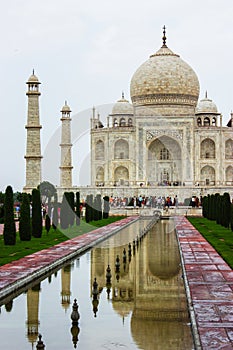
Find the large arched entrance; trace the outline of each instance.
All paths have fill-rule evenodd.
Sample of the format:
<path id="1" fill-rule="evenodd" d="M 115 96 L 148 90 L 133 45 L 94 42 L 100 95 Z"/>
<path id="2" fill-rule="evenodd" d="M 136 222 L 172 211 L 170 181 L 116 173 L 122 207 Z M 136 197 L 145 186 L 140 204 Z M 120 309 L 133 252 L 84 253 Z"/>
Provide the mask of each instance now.
<path id="1" fill-rule="evenodd" d="M 123 185 L 128 186 L 129 184 L 129 172 L 127 168 L 123 166 L 120 166 L 115 169 L 114 176 L 115 185 Z"/>
<path id="2" fill-rule="evenodd" d="M 148 155 L 147 172 L 148 184 L 153 185 L 178 185 L 182 184 L 183 180 L 182 169 L 182 164 L 181 147 L 177 141 L 167 136 L 163 136 L 156 139 L 151 142 L 148 148 Z"/>

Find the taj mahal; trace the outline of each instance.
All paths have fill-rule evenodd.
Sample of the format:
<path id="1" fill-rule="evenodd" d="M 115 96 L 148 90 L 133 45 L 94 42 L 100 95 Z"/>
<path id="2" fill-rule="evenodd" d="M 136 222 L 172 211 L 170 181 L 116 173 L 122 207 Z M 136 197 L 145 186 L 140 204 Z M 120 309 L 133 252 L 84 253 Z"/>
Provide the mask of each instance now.
<path id="1" fill-rule="evenodd" d="M 177 195 L 181 201 L 190 196 L 229 192 L 233 198 L 233 113 L 231 113 L 228 123 L 224 127 L 222 120 L 222 116 L 215 103 L 209 98 L 208 91 L 202 99 L 199 95 L 200 91 L 199 81 L 197 75 L 192 68 L 167 46 L 166 30 L 164 26 L 161 47 L 146 60 L 136 71 L 131 78 L 130 87 L 131 102 L 126 99 L 123 92 L 120 99 L 114 104 L 105 124 L 101 121 L 100 116 L 94 111 L 90 121 L 90 162 L 91 182 L 89 186 L 74 187 L 72 181 L 72 162 L 76 162 L 72 155 L 72 121 L 70 108 L 66 102 L 61 111 L 61 125 L 60 162 L 57 166 L 60 170 L 60 184 L 57 189 L 60 195 L 65 191 L 80 191 L 84 197 L 91 193 L 99 193 L 110 196 L 157 195 Z M 41 154 L 40 135 L 41 129 L 39 111 L 40 82 L 34 72 L 27 81 L 28 112 L 26 129 L 27 134 L 26 159 L 26 183 L 23 191 L 29 192 L 45 179 L 41 179 Z"/>

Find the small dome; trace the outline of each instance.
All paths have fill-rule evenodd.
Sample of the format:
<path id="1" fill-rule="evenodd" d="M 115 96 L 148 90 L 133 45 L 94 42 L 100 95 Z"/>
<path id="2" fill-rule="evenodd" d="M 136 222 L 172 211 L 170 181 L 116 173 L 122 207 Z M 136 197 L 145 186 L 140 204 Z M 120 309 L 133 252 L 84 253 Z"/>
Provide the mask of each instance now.
<path id="1" fill-rule="evenodd" d="M 61 112 L 71 112 L 71 110 L 69 106 L 67 105 L 67 101 L 65 101 L 65 105 L 62 107 Z"/>
<path id="2" fill-rule="evenodd" d="M 35 83 L 40 84 L 39 81 L 39 80 L 35 74 L 34 75 L 34 71 L 33 69 L 33 73 L 29 78 L 27 82 L 28 83 Z"/>
<path id="3" fill-rule="evenodd" d="M 217 107 L 213 101 L 211 99 L 207 98 L 207 93 L 206 96 L 204 99 L 200 100 L 196 107 L 195 114 L 219 114 L 218 111 Z"/>
<path id="4" fill-rule="evenodd" d="M 199 95 L 199 82 L 196 74 L 193 69 L 176 54 L 169 49 L 164 41 L 163 46 L 145 62 L 139 67 L 132 77 L 130 89 L 132 103 L 136 106 L 155 105 L 181 105 L 196 106 Z"/>
<path id="5" fill-rule="evenodd" d="M 133 115 L 133 108 L 132 104 L 128 103 L 130 102 L 124 98 L 124 94 L 122 94 L 122 98 L 115 103 L 112 110 L 112 115 Z"/>

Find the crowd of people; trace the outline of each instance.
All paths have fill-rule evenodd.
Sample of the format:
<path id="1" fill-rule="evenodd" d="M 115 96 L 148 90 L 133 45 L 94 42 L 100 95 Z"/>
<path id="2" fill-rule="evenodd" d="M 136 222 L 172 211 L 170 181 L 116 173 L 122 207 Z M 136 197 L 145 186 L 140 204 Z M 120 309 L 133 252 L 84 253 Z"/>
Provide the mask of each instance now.
<path id="1" fill-rule="evenodd" d="M 119 197 L 115 197 L 111 196 L 110 199 L 110 206 L 113 208 L 120 208 L 128 206 L 138 207 L 142 207 L 142 208 L 146 207 L 151 208 L 161 208 L 161 209 L 166 206 L 173 206 L 171 205 L 177 206 L 178 204 L 178 199 L 176 195 L 173 199 L 171 197 L 151 196 L 148 197 L 139 195 L 141 196 L 135 196 L 130 198 L 124 197 L 125 198 Z"/>
<path id="2" fill-rule="evenodd" d="M 128 206 L 138 207 L 145 208 L 157 208 L 162 209 L 167 207 L 168 208 L 172 206 L 174 207 L 178 207 L 180 205 L 185 205 L 185 203 L 180 203 L 177 195 L 176 194 L 173 198 L 169 196 L 146 196 L 138 195 L 140 196 L 135 196 L 130 198 L 124 197 L 115 197 L 111 196 L 110 199 L 110 206 L 113 208 L 122 208 Z M 192 196 L 192 197 L 186 205 L 188 205 L 194 207 L 199 207 L 201 204 L 201 200 L 196 196 Z"/>

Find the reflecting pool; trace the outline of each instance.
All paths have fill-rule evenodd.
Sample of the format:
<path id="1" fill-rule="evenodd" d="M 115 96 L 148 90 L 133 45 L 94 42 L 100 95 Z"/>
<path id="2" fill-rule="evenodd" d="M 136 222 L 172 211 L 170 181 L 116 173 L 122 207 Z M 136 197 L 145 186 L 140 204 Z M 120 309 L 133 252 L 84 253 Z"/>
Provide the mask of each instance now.
<path id="1" fill-rule="evenodd" d="M 138 220 L 120 232 L 99 244 L 85 254 L 70 262 L 40 282 L 35 282 L 28 290 L 13 299 L 9 296 L 1 306 L 0 321 L 0 330 L 1 348 L 5 350 L 12 349 L 26 350 L 36 348 L 38 333 L 42 334 L 42 338 L 47 350 L 67 350 L 76 348 L 84 350 L 103 349 L 125 349 L 166 350 L 175 349 L 189 350 L 194 349 L 185 292 L 183 283 L 178 246 L 172 220 L 163 220 L 154 225 L 143 238 L 139 240 L 139 235 L 148 223 L 148 219 Z M 71 315 L 73 302 L 77 300 L 79 316 L 78 324 L 72 325 Z"/>

